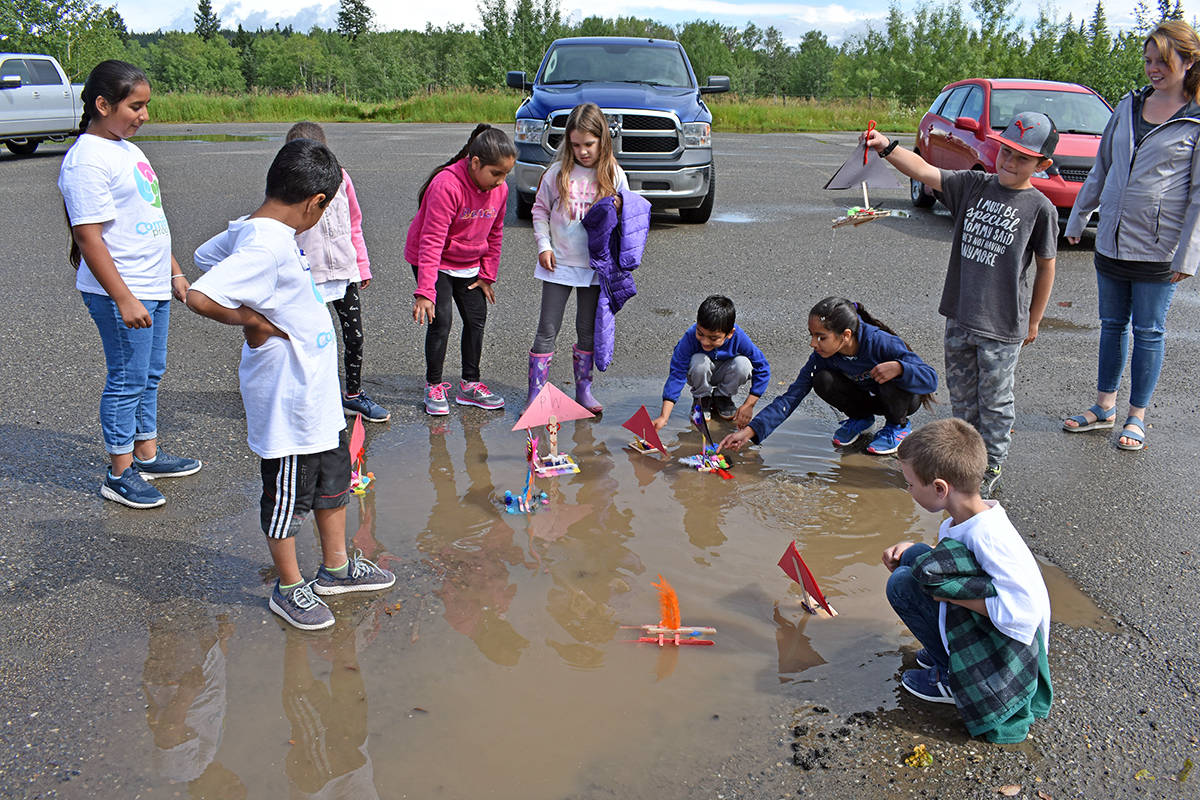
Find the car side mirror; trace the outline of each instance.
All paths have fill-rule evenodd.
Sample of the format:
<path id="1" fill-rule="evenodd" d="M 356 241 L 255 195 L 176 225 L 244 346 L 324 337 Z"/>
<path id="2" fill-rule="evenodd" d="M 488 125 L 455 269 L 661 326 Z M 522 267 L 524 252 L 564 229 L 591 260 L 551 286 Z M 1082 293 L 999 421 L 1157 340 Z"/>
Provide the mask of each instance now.
<path id="1" fill-rule="evenodd" d="M 709 94 L 722 93 L 730 91 L 730 80 L 728 76 L 718 75 L 710 75 L 707 79 L 707 85 L 701 86 L 699 90 L 701 94 Z"/>
<path id="2" fill-rule="evenodd" d="M 18 75 L 4 75 L 0 77 L 0 89 L 20 88 L 22 84 L 21 77 Z"/>
<path id="3" fill-rule="evenodd" d="M 960 116 L 955 119 L 954 126 L 959 129 L 976 133 L 978 133 L 980 129 L 979 121 L 971 117 Z"/>
<path id="4" fill-rule="evenodd" d="M 532 90 L 532 85 L 527 82 L 525 71 L 508 71 L 506 74 L 506 84 L 508 87 L 524 91 Z"/>

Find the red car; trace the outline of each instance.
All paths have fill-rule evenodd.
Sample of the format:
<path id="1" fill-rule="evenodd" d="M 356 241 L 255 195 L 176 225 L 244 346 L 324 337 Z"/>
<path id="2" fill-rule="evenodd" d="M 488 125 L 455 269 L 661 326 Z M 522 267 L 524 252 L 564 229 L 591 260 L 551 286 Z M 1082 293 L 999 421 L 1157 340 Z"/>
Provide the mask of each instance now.
<path id="1" fill-rule="evenodd" d="M 944 169 L 978 169 L 994 174 L 999 145 L 987 139 L 987 132 L 1003 132 L 1017 112 L 1038 111 L 1049 115 L 1060 134 L 1051 169 L 1035 174 L 1032 184 L 1049 197 L 1065 220 L 1085 179 L 1094 163 L 1102 132 L 1113 111 L 1104 99 L 1090 88 L 1078 84 L 1039 80 L 1001 79 L 968 79 L 945 86 L 921 121 L 916 138 L 915 151 L 931 164 Z M 911 200 L 916 207 L 931 207 L 936 199 L 922 183 L 911 180 Z"/>

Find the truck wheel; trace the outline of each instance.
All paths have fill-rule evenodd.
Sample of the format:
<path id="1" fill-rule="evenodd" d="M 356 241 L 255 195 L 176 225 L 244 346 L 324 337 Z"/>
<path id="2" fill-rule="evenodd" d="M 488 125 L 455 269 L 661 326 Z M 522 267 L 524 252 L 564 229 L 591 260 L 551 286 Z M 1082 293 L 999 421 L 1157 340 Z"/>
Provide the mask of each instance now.
<path id="1" fill-rule="evenodd" d="M 33 154 L 37 148 L 39 143 L 37 140 L 27 141 L 23 143 L 18 143 L 10 140 L 5 142 L 5 145 L 12 154 L 19 156 L 24 156 Z"/>
<path id="2" fill-rule="evenodd" d="M 923 183 L 910 178 L 910 196 L 913 206 L 919 208 L 929 208 L 933 206 L 935 202 L 934 196 L 926 192 L 926 188 Z M 913 152 L 919 154 L 915 148 Z"/>
<path id="3" fill-rule="evenodd" d="M 530 220 L 532 216 L 532 208 L 534 200 L 531 198 L 527 199 L 526 196 L 518 192 L 516 195 L 516 205 L 515 210 L 517 218 L 523 220 Z"/>
<path id="4" fill-rule="evenodd" d="M 688 224 L 702 224 L 708 221 L 712 213 L 715 197 L 715 188 L 716 182 L 715 165 L 710 165 L 710 182 L 709 189 L 702 204 L 695 208 L 686 208 L 680 209 L 681 222 Z"/>

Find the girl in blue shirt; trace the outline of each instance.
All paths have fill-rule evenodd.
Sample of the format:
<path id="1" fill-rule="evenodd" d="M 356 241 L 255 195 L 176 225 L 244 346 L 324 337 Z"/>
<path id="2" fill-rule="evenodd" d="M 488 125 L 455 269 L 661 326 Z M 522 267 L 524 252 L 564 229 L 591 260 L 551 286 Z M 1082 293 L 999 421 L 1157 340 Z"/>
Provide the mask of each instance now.
<path id="1" fill-rule="evenodd" d="M 869 453 L 880 455 L 893 453 L 912 429 L 908 418 L 919 406 L 929 404 L 938 385 L 937 372 L 916 355 L 893 331 L 870 315 L 861 305 L 842 298 L 828 297 L 812 307 L 808 322 L 813 352 L 788 390 L 755 416 L 748 426 L 723 438 L 720 447 L 738 450 L 748 441 L 759 443 L 788 418 L 810 390 L 847 416 L 835 433 L 832 444 L 841 448 L 850 445 L 873 428 L 876 415 L 882 415 L 886 422 L 866 448 Z"/>

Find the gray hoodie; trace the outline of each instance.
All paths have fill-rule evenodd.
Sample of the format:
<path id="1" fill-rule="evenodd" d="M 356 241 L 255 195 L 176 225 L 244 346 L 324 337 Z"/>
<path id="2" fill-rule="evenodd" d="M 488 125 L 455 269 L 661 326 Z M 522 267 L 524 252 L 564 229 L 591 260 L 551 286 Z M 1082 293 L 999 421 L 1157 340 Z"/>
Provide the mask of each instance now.
<path id="1" fill-rule="evenodd" d="M 1200 136 L 1200 108 L 1191 102 L 1184 113 L 1153 128 L 1134 151 L 1133 113 L 1152 89 L 1146 86 L 1123 97 L 1105 128 L 1094 165 L 1079 192 L 1064 232 L 1067 237 L 1079 237 L 1092 213 L 1099 207 L 1101 211 L 1096 237 L 1096 251 L 1111 258 L 1131 261 L 1170 262 L 1172 271 L 1195 275 L 1200 257 L 1200 148 L 1195 147 Z"/>

